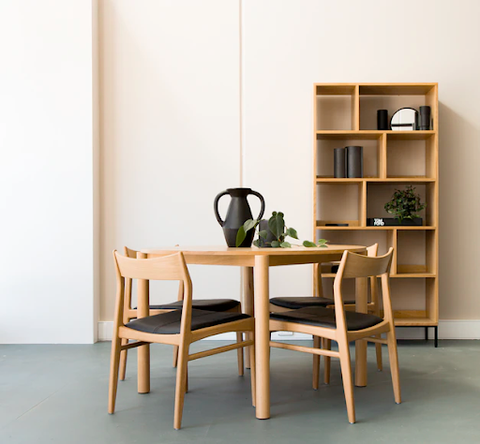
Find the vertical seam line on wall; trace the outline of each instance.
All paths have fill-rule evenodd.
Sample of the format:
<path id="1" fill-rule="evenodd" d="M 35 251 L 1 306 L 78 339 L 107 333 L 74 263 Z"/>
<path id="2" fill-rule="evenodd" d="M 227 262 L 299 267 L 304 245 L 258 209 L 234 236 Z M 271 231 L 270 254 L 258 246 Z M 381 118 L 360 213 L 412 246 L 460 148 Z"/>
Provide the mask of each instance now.
<path id="1" fill-rule="evenodd" d="M 244 187 L 244 132 L 243 109 L 243 32 L 243 1 L 239 0 L 239 177 L 239 186 Z M 241 268 L 239 268 L 240 280 L 240 291 L 239 298 L 242 304 L 245 302 L 243 297 L 245 284 Z"/>
<path id="2" fill-rule="evenodd" d="M 239 152 L 239 167 L 240 183 L 240 187 L 242 187 L 244 183 L 244 138 L 243 109 L 243 5 L 242 0 L 239 0 Z"/>

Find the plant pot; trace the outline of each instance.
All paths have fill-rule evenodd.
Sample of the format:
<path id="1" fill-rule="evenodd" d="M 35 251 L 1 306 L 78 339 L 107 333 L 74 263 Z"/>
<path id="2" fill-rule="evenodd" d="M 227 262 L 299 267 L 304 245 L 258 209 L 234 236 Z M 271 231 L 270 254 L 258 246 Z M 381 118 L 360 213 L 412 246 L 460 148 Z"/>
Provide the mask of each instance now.
<path id="1" fill-rule="evenodd" d="M 401 224 L 397 218 L 367 218 L 367 226 L 423 226 L 423 219 L 419 217 L 418 218 L 408 219 L 403 219 Z"/>
<path id="2" fill-rule="evenodd" d="M 265 239 L 259 236 L 258 241 L 259 239 L 259 247 L 266 248 L 271 248 L 271 242 L 275 240 L 276 240 L 276 238 L 272 232 L 270 230 L 268 226 L 268 220 L 261 220 L 259 224 L 259 229 L 260 231 L 265 230 L 267 231 L 267 239 Z"/>

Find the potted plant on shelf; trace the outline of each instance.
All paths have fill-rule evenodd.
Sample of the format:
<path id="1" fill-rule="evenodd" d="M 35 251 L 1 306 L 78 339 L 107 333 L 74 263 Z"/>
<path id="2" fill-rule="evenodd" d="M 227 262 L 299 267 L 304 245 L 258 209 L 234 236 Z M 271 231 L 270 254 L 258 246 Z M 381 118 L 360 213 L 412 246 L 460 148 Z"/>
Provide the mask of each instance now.
<path id="1" fill-rule="evenodd" d="M 298 240 L 297 232 L 294 228 L 285 226 L 284 213 L 280 212 L 273 212 L 269 220 L 264 220 L 250 219 L 246 221 L 242 227 L 238 230 L 236 240 L 236 247 L 240 246 L 250 230 L 254 230 L 259 226 L 258 238 L 252 243 L 258 247 L 289 248 L 293 245 L 285 239 L 288 237 Z M 312 242 L 307 240 L 303 242 L 303 246 L 308 247 L 326 247 L 327 240 L 323 239 L 319 239 L 317 243 Z"/>
<path id="2" fill-rule="evenodd" d="M 426 204 L 421 203 L 421 198 L 419 194 L 415 193 L 415 187 L 408 185 L 405 190 L 400 190 L 396 189 L 392 196 L 391 200 L 385 204 L 384 209 L 390 214 L 394 215 L 394 218 L 373 218 L 369 219 L 369 225 L 378 226 L 393 226 L 397 225 L 410 226 L 422 226 L 423 220 L 418 214 L 421 211 L 426 208 Z"/>

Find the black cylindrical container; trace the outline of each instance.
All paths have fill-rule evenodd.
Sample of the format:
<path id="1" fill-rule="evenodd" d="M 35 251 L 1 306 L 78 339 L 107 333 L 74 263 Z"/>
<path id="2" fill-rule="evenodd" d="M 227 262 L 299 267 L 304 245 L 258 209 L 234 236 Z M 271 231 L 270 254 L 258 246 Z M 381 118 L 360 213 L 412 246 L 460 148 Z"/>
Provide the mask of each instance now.
<path id="1" fill-rule="evenodd" d="M 347 178 L 359 178 L 363 177 L 363 146 L 346 146 L 347 170 Z"/>
<path id="2" fill-rule="evenodd" d="M 422 130 L 430 130 L 431 113 L 431 109 L 430 106 L 420 106 L 420 120 L 419 129 Z"/>
<path id="3" fill-rule="evenodd" d="M 380 130 L 387 130 L 389 129 L 388 110 L 384 109 L 381 109 L 377 110 L 377 129 Z"/>
<path id="4" fill-rule="evenodd" d="M 346 176 L 346 152 L 345 148 L 338 148 L 334 149 L 334 177 L 337 178 L 345 178 Z"/>

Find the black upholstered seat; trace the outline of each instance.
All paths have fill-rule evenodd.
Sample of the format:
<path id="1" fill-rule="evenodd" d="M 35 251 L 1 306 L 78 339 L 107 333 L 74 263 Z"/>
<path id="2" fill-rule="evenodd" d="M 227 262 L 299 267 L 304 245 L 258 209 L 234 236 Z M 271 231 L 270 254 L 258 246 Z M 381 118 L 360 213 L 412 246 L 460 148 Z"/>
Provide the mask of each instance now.
<path id="1" fill-rule="evenodd" d="M 270 299 L 270 303 L 277 306 L 289 309 L 298 309 L 306 307 L 314 306 L 321 307 L 325 307 L 329 305 L 334 305 L 333 299 L 318 297 L 306 296 L 308 297 L 278 297 Z M 348 300 L 343 302 L 346 304 L 353 304 L 355 303 L 354 299 L 353 301 Z"/>
<path id="2" fill-rule="evenodd" d="M 218 312 L 228 311 L 237 307 L 240 306 L 240 302 L 236 300 L 230 299 L 192 299 L 192 309 L 206 310 Z M 183 301 L 175 301 L 177 302 L 162 304 L 154 305 L 150 305 L 150 309 L 162 309 L 166 310 L 171 309 L 178 309 L 183 307 Z"/>
<path id="3" fill-rule="evenodd" d="M 333 309 L 318 307 L 306 307 L 295 310 L 277 313 L 271 313 L 270 318 L 279 321 L 293 322 L 303 324 L 336 329 L 335 310 Z M 374 315 L 355 312 L 345 311 L 347 330 L 352 331 L 361 330 L 378 324 L 383 321 L 383 319 Z"/>
<path id="4" fill-rule="evenodd" d="M 182 314 L 182 309 L 143 318 L 131 321 L 124 326 L 142 332 L 158 334 L 179 334 Z M 192 309 L 191 331 L 235 321 L 249 318 L 250 316 L 244 314 L 231 312 L 217 312 L 204 310 Z"/>

